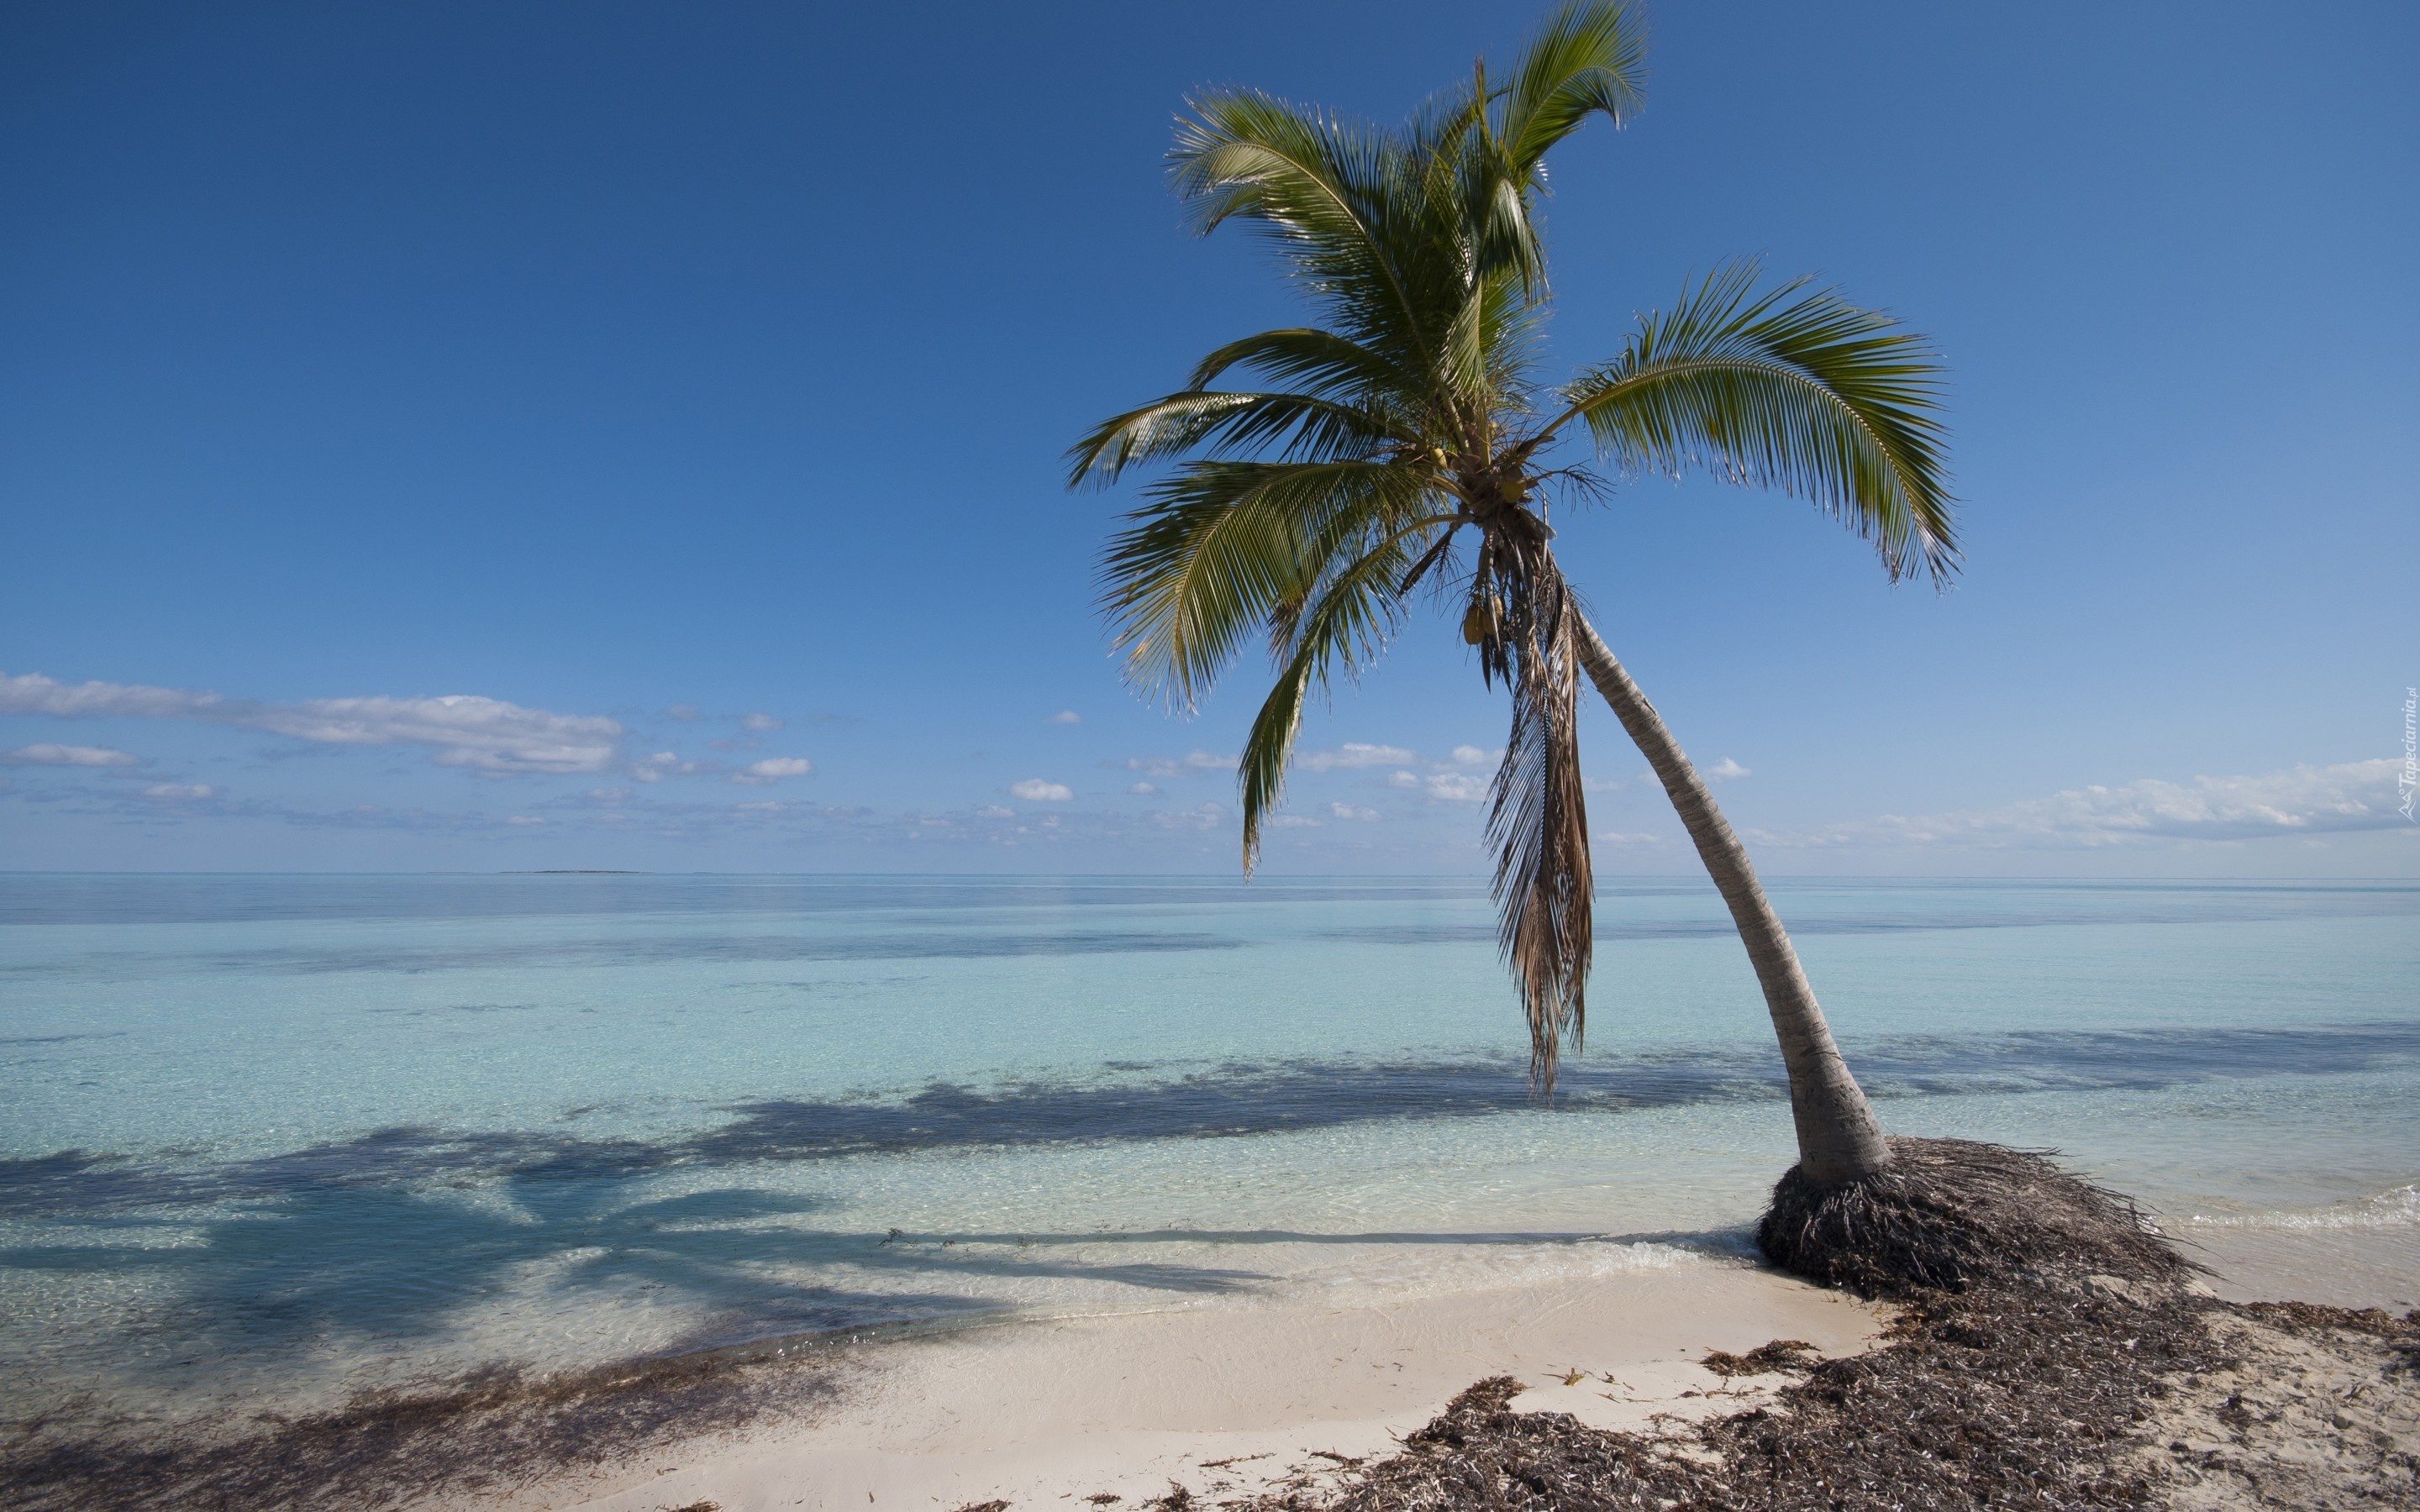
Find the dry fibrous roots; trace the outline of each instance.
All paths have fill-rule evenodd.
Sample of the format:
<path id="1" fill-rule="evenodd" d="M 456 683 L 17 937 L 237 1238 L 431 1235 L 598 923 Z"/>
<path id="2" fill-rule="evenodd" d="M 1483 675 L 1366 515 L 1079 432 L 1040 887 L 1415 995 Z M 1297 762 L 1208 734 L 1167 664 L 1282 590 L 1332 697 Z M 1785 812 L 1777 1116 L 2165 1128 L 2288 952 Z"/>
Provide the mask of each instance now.
<path id="1" fill-rule="evenodd" d="M 1298 1491 L 1264 1502 L 1256 1512 L 1590 1512 L 1628 1507 L 1668 1512 L 1932 1512 L 2160 1506 L 2195 1479 L 2235 1473 L 2169 1440 L 2205 1384 L 2262 1362 L 2237 1358 L 2246 1321 L 2304 1337 L 2361 1335 L 2384 1388 L 2409 1390 L 2420 1319 L 2293 1304 L 2232 1307 L 2188 1285 L 2195 1268 L 2163 1243 L 2127 1200 L 2066 1175 L 2041 1156 L 1963 1141 L 1895 1140 L 1893 1177 L 1823 1193 L 1792 1174 L 1780 1184 L 1761 1237 L 1773 1257 L 1814 1277 L 1898 1302 L 1885 1342 L 1866 1354 L 1821 1362 L 1791 1339 L 1701 1362 L 1718 1375 L 1786 1379 L 1766 1404 L 1694 1425 L 1634 1434 L 1591 1428 L 1565 1413 L 1514 1410 L 1523 1383 L 1506 1376 L 1476 1383 L 1393 1456 L 1362 1468 L 1332 1493 Z M 2251 1504 L 2420 1506 L 2420 1467 L 2381 1449 L 2348 1478 L 2305 1477 L 2299 1493 L 2278 1501 L 2256 1490 Z M 2263 1452 L 2247 1439 L 2239 1459 Z"/>
<path id="2" fill-rule="evenodd" d="M 2131 1200 L 2062 1171 L 2042 1154 L 1973 1141 L 1900 1137 L 1888 1140 L 1894 1165 L 1879 1175 L 1828 1187 L 1817 1186 L 1795 1166 L 1783 1177 L 1757 1230 L 1758 1246 L 1775 1267 L 1871 1298 L 1934 1290 L 1962 1291 L 1991 1282 L 2077 1283 L 2094 1274 L 2153 1287 L 2172 1287 L 2188 1279 L 2195 1267 L 2160 1238 Z"/>

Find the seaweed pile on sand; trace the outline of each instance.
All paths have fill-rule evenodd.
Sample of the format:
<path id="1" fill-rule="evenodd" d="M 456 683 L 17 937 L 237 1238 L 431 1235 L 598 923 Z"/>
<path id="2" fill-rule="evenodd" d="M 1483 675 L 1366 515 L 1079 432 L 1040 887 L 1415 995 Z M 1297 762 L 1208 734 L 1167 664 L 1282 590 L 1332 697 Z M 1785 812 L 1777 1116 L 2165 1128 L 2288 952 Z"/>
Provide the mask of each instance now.
<path id="1" fill-rule="evenodd" d="M 259 1416 L 178 1425 L 29 1420 L 0 1426 L 0 1504 L 17 1512 L 245 1512 L 398 1506 L 441 1497 L 467 1503 L 498 1498 L 544 1479 L 605 1467 L 637 1454 L 830 1400 L 847 1361 L 832 1350 L 799 1359 L 792 1349 L 777 1348 L 716 1351 L 539 1376 L 500 1368 L 462 1380 L 411 1389 L 364 1392 L 338 1408 L 303 1417 Z"/>
<path id="2" fill-rule="evenodd" d="M 1515 1412 L 1519 1382 L 1504 1376 L 1474 1384 L 1391 1457 L 1364 1467 L 1333 1490 L 1302 1489 L 1262 1500 L 1255 1512 L 1423 1512 L 1427 1509 L 1773 1509 L 1781 1512 L 2177 1506 L 2420 1507 L 2420 1318 L 2292 1304 L 2228 1305 L 2194 1285 L 2195 1268 L 2158 1237 L 2130 1202 L 2066 1174 L 2041 1156 L 1968 1141 L 1893 1139 L 1893 1170 L 1850 1187 L 1820 1192 L 1792 1173 L 1780 1182 L 1758 1237 L 1776 1265 L 1895 1305 L 1885 1342 L 1867 1354 L 1817 1363 L 1791 1340 L 1704 1362 L 1723 1375 L 1785 1374 L 1792 1379 L 1764 1406 L 1644 1435 L 1590 1428 L 1565 1413 Z"/>

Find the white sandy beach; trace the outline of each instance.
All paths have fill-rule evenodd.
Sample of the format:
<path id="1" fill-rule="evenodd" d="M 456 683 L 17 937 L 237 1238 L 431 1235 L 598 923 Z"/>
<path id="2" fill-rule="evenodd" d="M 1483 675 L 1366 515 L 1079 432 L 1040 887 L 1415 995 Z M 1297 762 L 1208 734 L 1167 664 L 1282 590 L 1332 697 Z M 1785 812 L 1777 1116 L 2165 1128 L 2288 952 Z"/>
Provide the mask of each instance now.
<path id="1" fill-rule="evenodd" d="M 1336 1466 L 1332 1458 L 1383 1453 L 1475 1380 L 1507 1373 L 1532 1385 L 1521 1406 L 1567 1412 L 1611 1428 L 1744 1405 L 1740 1396 L 1703 1396 L 1727 1384 L 1694 1363 L 1708 1350 L 1746 1350 L 1780 1337 L 1806 1340 L 1831 1356 L 1861 1348 L 1882 1322 L 1854 1300 L 1727 1260 L 1700 1260 L 1668 1270 L 1347 1304 L 1221 1302 L 1169 1311 L 1005 1323 L 885 1347 L 858 1363 L 839 1402 L 810 1419 L 690 1445 L 619 1473 L 536 1488 L 507 1504 L 634 1512 L 715 1502 L 725 1512 L 760 1507 L 954 1507 L 1001 1497 L 1024 1508 L 1114 1494 L 1132 1503 L 1181 1487 L 1231 1495 Z"/>
<path id="2" fill-rule="evenodd" d="M 1710 1350 L 1744 1350 L 1778 1338 L 1804 1339 L 1828 1355 L 1856 1350 L 1880 1329 L 1876 1313 L 1850 1299 L 1736 1262 L 1702 1258 L 1662 1271 L 1334 1304 L 1225 1301 L 1169 1311 L 1006 1323 L 888 1346 L 863 1358 L 839 1402 L 811 1418 L 689 1445 L 622 1473 L 536 1488 L 509 1505 L 637 1512 L 711 1502 L 722 1508 L 950 1508 L 998 1498 L 1033 1507 L 1110 1493 L 1135 1503 L 1181 1484 L 1196 1493 L 1233 1494 L 1338 1466 L 1334 1458 L 1383 1453 L 1475 1380 L 1508 1373 L 1529 1383 L 1524 1408 L 1566 1411 L 1603 1427 L 1637 1426 L 1658 1412 L 1689 1414 L 1745 1405 L 1695 1362 Z"/>
<path id="3" fill-rule="evenodd" d="M 1016 1320 L 866 1347 L 848 1361 L 838 1399 L 811 1413 L 681 1445 L 618 1469 L 545 1483 L 499 1503 L 519 1512 L 655 1512 L 711 1503 L 725 1512 L 788 1507 L 949 1509 L 997 1499 L 1033 1508 L 1115 1495 L 1130 1505 L 1182 1485 L 1198 1496 L 1234 1496 L 1338 1471 L 1341 1459 L 1384 1453 L 1476 1380 L 1508 1374 L 1528 1383 L 1521 1410 L 1567 1412 L 1597 1427 L 1638 1427 L 1659 1413 L 1687 1417 L 1749 1406 L 1756 1388 L 1724 1381 L 1695 1363 L 1714 1349 L 1740 1352 L 1776 1339 L 1803 1339 L 1829 1356 L 1864 1349 L 1883 1328 L 1881 1310 L 1740 1261 L 1694 1256 L 1667 1267 L 1462 1289 L 1224 1299 L 1164 1310 Z M 2338 1244 L 2220 1234 L 2199 1250 L 2220 1294 L 2242 1300 L 2292 1296 L 2352 1305 L 2413 1305 L 2409 1236 L 2373 1236 L 2358 1267 Z"/>

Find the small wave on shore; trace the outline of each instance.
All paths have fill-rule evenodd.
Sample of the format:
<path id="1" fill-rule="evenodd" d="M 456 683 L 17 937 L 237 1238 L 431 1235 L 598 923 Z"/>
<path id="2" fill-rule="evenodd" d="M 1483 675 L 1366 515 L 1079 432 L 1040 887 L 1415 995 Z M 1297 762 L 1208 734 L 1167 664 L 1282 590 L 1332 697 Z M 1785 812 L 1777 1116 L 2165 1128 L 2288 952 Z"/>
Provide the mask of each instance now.
<path id="1" fill-rule="evenodd" d="M 2241 1213 L 2193 1213 L 2181 1222 L 2194 1227 L 2312 1230 L 2420 1228 L 2420 1183 L 2414 1183 L 2354 1201 L 2342 1202 L 2304 1211 Z"/>

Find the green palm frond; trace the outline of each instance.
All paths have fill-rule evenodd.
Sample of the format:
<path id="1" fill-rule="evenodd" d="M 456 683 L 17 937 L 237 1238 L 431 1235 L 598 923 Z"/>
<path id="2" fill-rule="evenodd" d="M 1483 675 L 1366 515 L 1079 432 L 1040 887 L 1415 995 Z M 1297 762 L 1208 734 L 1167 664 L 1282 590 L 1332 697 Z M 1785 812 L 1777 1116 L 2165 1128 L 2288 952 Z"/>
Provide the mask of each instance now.
<path id="1" fill-rule="evenodd" d="M 1281 802 L 1285 775 L 1307 700 L 1339 671 L 1349 671 L 1375 656 L 1401 623 L 1404 607 L 1397 585 L 1413 560 L 1405 542 L 1410 530 L 1393 531 L 1319 586 L 1296 616 L 1279 678 L 1254 719 L 1239 759 L 1238 780 L 1242 810 L 1244 867 L 1248 872 L 1256 865 L 1264 819 Z"/>
<path id="2" fill-rule="evenodd" d="M 1536 377 L 1547 291 L 1539 214 L 1547 153 L 1596 115 L 1623 125 L 1644 95 L 1644 25 L 1633 0 L 1573 0 L 1549 18 L 1504 71 L 1483 66 L 1392 131 L 1237 88 L 1195 96 L 1168 161 L 1171 183 L 1200 233 L 1235 220 L 1267 239 L 1317 323 L 1249 335 L 1206 355 L 1182 390 L 1102 422 L 1070 451 L 1071 484 L 1113 483 L 1139 465 L 1178 463 L 1151 485 L 1102 556 L 1102 599 L 1131 683 L 1189 712 L 1249 640 L 1264 640 L 1278 675 L 1252 723 L 1237 770 L 1248 872 L 1282 792 L 1306 703 L 1382 655 L 1419 591 L 1456 604 L 1489 681 L 1508 692 L 1513 719 L 1488 820 L 1503 950 L 1526 1006 L 1537 1084 L 1550 1091 L 1560 1047 L 1580 1044 L 1592 946 L 1592 886 L 1575 722 L 1577 609 L 1553 553 L 1544 497 L 1604 492 L 1606 479 L 1555 452 L 1580 423 L 1612 471 L 1674 473 L 1692 467 L 1806 496 L 1873 540 L 1892 575 L 1956 570 L 1937 370 L 1929 347 L 1887 318 L 1797 283 L 1760 295 L 1753 268 L 1722 269 L 1639 324 L 1620 355 L 1555 391 Z M 1237 391 L 1212 389 L 1233 372 L 1251 375 Z"/>
<path id="3" fill-rule="evenodd" d="M 1334 332 L 1315 328 L 1291 328 L 1264 332 L 1223 346 L 1204 357 L 1188 378 L 1188 387 L 1200 391 L 1238 366 L 1252 369 L 1310 394 L 1332 398 L 1382 396 L 1399 403 L 1418 403 L 1423 374 L 1408 372 L 1375 352 Z"/>
<path id="4" fill-rule="evenodd" d="M 1958 565 L 1938 406 L 1941 379 L 1928 345 L 1882 314 L 1854 307 L 1829 289 L 1803 295 L 1804 279 L 1756 296 L 1753 264 L 1721 269 L 1684 293 L 1671 312 L 1646 315 L 1621 354 L 1565 389 L 1569 409 L 1537 440 L 1575 417 L 1585 420 L 1602 453 L 1629 468 L 1670 473 L 1703 465 L 1736 482 L 1805 496 L 1874 542 L 1894 580 L 1920 569 L 1946 582 Z"/>
<path id="5" fill-rule="evenodd" d="M 1644 103 L 1646 35 L 1643 20 L 1630 4 L 1597 2 L 1567 4 L 1527 44 L 1498 109 L 1497 134 L 1512 170 L 1525 177 L 1538 169 L 1548 151 L 1578 129 L 1590 115 L 1603 114 L 1618 127 L 1626 123 Z"/>
<path id="6" fill-rule="evenodd" d="M 1309 292 L 1340 319 L 1349 336 L 1418 369 L 1435 327 L 1432 311 L 1399 263 L 1407 213 L 1418 208 L 1399 149 L 1384 131 L 1311 113 L 1257 91 L 1208 92 L 1193 100 L 1194 117 L 1180 123 L 1177 146 L 1171 155 L 1171 182 L 1188 204 L 1196 231 L 1205 235 L 1233 218 L 1253 222 L 1268 232 Z"/>
<path id="7" fill-rule="evenodd" d="M 1461 215 L 1483 272 L 1509 269 L 1532 299 L 1545 292 L 1545 256 L 1536 223 L 1535 199 L 1544 187 L 1544 157 L 1593 116 L 1603 114 L 1618 127 L 1627 122 L 1643 102 L 1645 28 L 1635 10 L 1619 0 L 1575 0 L 1556 13 L 1526 44 L 1504 86 L 1492 86 L 1482 64 L 1464 101 L 1431 113 L 1428 131 L 1440 140 L 1452 139 L 1452 149 L 1435 154 L 1457 175 Z"/>
<path id="8" fill-rule="evenodd" d="M 1358 460 L 1294 463 L 1212 461 L 1194 463 L 1151 487 L 1129 527 L 1111 540 L 1102 564 L 1103 604 L 1116 623 L 1115 645 L 1125 654 L 1127 676 L 1139 688 L 1188 710 L 1241 647 L 1290 601 L 1299 601 L 1324 575 L 1325 563 L 1307 561 L 1301 547 L 1332 512 L 1382 507 L 1394 481 L 1388 464 Z"/>
<path id="9" fill-rule="evenodd" d="M 1468 520 L 1450 500 L 1437 500 L 1434 478 L 1418 464 L 1398 464 L 1370 485 L 1368 496 L 1350 508 L 1328 511 L 1319 521 L 1308 522 L 1300 556 L 1305 564 L 1321 564 L 1301 594 L 1276 606 L 1266 623 L 1272 664 L 1285 665 L 1294 658 L 1317 618 L 1315 611 L 1328 584 L 1353 578 L 1364 568 L 1383 572 L 1390 563 L 1398 567 L 1391 593 L 1398 601 L 1409 597 L 1414 568 L 1440 538 L 1450 546 L 1453 528 Z M 1336 664 L 1354 676 L 1373 659 L 1379 643 L 1372 641 L 1365 652 Z"/>
<path id="10" fill-rule="evenodd" d="M 1102 423 L 1070 452 L 1071 484 L 1112 485 L 1131 465 L 1216 445 L 1234 455 L 1252 455 L 1276 446 L 1291 461 L 1368 457 L 1388 444 L 1406 441 L 1405 433 L 1365 409 L 1309 394 L 1196 390 L 1178 393 Z"/>

